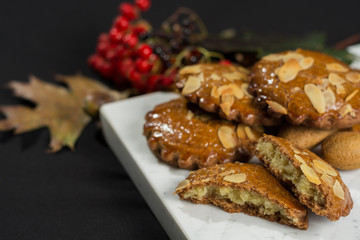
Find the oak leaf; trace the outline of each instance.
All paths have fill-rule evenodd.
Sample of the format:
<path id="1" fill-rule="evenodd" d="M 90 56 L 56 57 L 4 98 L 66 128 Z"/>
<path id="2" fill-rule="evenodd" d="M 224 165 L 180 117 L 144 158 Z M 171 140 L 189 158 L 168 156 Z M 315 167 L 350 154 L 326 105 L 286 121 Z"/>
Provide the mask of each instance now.
<path id="1" fill-rule="evenodd" d="M 21 105 L 15 106 L 0 106 L 0 111 L 5 114 L 6 119 L 0 120 L 0 131 L 10 130 L 14 129 L 14 133 L 18 134 L 44 127 L 49 128 L 51 139 L 49 146 L 49 152 L 56 152 L 66 146 L 73 150 L 76 141 L 87 124 L 91 121 L 91 117 L 84 110 L 86 99 L 95 95 L 103 96 L 104 102 L 107 102 L 126 98 L 128 95 L 127 91 L 123 93 L 112 90 L 99 82 L 90 78 L 78 74 L 70 76 L 57 75 L 55 80 L 65 83 L 69 88 L 64 87 L 43 81 L 34 76 L 30 76 L 28 83 L 13 81 L 8 84 L 16 96 L 31 101 L 37 105 L 33 108 Z"/>

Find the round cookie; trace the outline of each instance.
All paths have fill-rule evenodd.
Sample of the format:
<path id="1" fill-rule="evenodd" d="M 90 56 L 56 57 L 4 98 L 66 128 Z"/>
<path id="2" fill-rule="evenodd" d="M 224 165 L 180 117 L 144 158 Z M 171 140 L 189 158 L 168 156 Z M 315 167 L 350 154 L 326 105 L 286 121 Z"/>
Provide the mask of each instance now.
<path id="1" fill-rule="evenodd" d="M 287 121 L 294 125 L 301 125 L 323 129 L 342 128 L 347 128 L 360 122 L 360 71 L 351 69 L 344 63 L 328 55 L 312 51 L 299 49 L 295 51 L 290 51 L 273 54 L 264 57 L 253 66 L 251 76 L 251 83 L 248 90 L 255 95 L 256 99 L 255 103 L 268 110 L 269 114 L 275 117 L 286 116 Z"/>
<path id="2" fill-rule="evenodd" d="M 181 90 L 181 94 L 190 101 L 197 104 L 203 109 L 209 112 L 217 113 L 223 118 L 251 125 L 271 126 L 279 123 L 279 119 L 270 118 L 267 114 L 253 105 L 253 96 L 249 94 L 247 90 L 249 83 L 248 76 L 249 70 L 240 66 L 230 65 L 204 63 L 185 67 L 180 70 L 176 87 Z"/>
<path id="3" fill-rule="evenodd" d="M 148 140 L 148 145 L 155 155 L 163 161 L 173 166 L 188 169 L 195 169 L 214 165 L 214 164 L 238 161 L 248 161 L 254 149 L 255 142 L 261 137 L 261 130 L 257 130 L 251 127 L 221 119 L 216 115 L 207 113 L 191 103 L 187 103 L 185 99 L 181 98 L 157 106 L 150 112 L 146 116 L 146 122 L 144 126 L 144 134 Z"/>
<path id="4" fill-rule="evenodd" d="M 356 131 L 345 131 L 336 133 L 329 137 L 324 140 L 321 146 L 321 151 L 324 159 L 336 168 L 343 170 L 351 170 L 355 169 L 360 168 L 360 148 L 359 150 L 360 142 L 360 133 Z"/>
<path id="5" fill-rule="evenodd" d="M 280 130 L 278 134 L 278 136 L 283 138 L 296 145 L 302 148 L 309 149 L 310 149 L 316 146 L 326 138 L 338 130 L 336 129 L 324 130 L 316 128 L 313 128 L 302 126 L 284 125 Z"/>

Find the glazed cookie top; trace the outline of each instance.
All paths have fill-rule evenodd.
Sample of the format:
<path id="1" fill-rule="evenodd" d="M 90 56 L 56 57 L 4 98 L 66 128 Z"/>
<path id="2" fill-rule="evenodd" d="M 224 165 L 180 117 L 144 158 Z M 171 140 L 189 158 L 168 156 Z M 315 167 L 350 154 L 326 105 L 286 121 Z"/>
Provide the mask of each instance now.
<path id="1" fill-rule="evenodd" d="M 181 168 L 194 169 L 213 165 L 217 163 L 230 162 L 237 160 L 247 161 L 251 154 L 250 152 L 256 140 L 260 138 L 262 130 L 253 128 L 221 119 L 214 114 L 210 114 L 198 108 L 193 104 L 187 103 L 185 99 L 181 98 L 157 106 L 150 112 L 146 116 L 146 122 L 144 126 L 144 135 L 147 137 L 150 148 L 164 161 L 170 164 Z"/>
<path id="2" fill-rule="evenodd" d="M 268 109 L 268 113 L 275 117 L 286 116 L 286 118 L 292 125 L 302 125 L 324 129 L 339 128 L 346 128 L 360 122 L 360 71 L 351 69 L 344 63 L 328 55 L 312 51 L 299 49 L 295 51 L 290 51 L 267 55 L 254 65 L 252 69 L 250 86 L 249 91 L 256 95 L 256 103 Z"/>
<path id="3" fill-rule="evenodd" d="M 206 64 L 201 64 L 193 65 L 182 68 L 179 72 L 178 80 L 176 86 L 181 90 L 181 94 L 187 98 L 190 101 L 197 104 L 203 109 L 209 112 L 219 113 L 221 117 L 250 125 L 266 125 L 264 126 L 274 125 L 279 122 L 278 119 L 272 119 L 259 109 L 252 104 L 253 96 L 248 93 L 249 80 L 248 78 L 249 70 L 242 67 L 233 65 L 213 64 L 208 63 Z"/>

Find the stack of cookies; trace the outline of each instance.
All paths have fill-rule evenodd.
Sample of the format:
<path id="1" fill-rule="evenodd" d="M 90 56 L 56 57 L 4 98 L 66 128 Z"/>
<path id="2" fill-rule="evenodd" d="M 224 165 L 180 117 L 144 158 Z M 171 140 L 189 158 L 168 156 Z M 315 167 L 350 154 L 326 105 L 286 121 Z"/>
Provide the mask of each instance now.
<path id="1" fill-rule="evenodd" d="M 316 52 L 299 49 L 265 56 L 249 70 L 239 66 L 208 63 L 188 66 L 180 70 L 176 86 L 182 94 L 181 98 L 160 105 L 146 115 L 144 130 L 150 148 L 159 159 L 175 167 L 196 170 L 175 189 L 180 198 L 197 203 L 212 203 L 229 212 L 242 212 L 302 229 L 307 229 L 308 225 L 306 206 L 319 215 L 325 216 L 334 221 L 349 214 L 353 204 L 349 191 L 334 166 L 339 169 L 352 169 L 360 167 L 360 154 L 356 147 L 360 141 L 359 125 L 360 121 L 360 71 L 351 69 L 344 63 L 330 56 Z M 309 150 L 322 142 L 322 156 L 325 161 Z M 255 154 L 264 166 L 246 163 Z"/>

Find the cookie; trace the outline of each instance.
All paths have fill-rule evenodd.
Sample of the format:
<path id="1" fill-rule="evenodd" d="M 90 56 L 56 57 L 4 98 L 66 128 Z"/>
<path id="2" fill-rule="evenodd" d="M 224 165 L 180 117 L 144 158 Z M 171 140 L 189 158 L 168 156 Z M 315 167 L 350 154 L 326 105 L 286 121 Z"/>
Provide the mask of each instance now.
<path id="1" fill-rule="evenodd" d="M 269 117 L 262 111 L 253 105 L 253 96 L 249 94 L 247 90 L 249 82 L 248 78 L 249 70 L 242 67 L 233 65 L 213 64 L 207 63 L 188 66 L 183 68 L 179 71 L 178 80 L 175 85 L 188 100 L 199 105 L 203 109 L 209 112 L 217 113 L 223 118 L 240 122 L 249 125 L 256 125 L 269 126 L 278 124 L 280 119 L 274 119 Z"/>
<path id="2" fill-rule="evenodd" d="M 264 167 L 255 164 L 227 163 L 201 169 L 191 173 L 184 181 L 179 183 L 175 193 L 177 193 L 181 199 L 187 200 L 195 203 L 208 204 L 212 203 L 226 211 L 232 213 L 242 212 L 246 214 L 263 218 L 270 221 L 277 222 L 301 229 L 307 229 L 308 225 L 308 216 L 307 209 L 302 206 Z"/>
<path id="3" fill-rule="evenodd" d="M 291 142 L 292 143 L 297 145 L 302 148 L 310 149 L 316 146 L 327 137 L 337 131 L 336 129 L 326 130 L 319 129 L 317 128 L 313 128 L 302 126 L 284 125 L 280 130 L 278 134 L 278 136 L 283 138 Z"/>
<path id="4" fill-rule="evenodd" d="M 256 149 L 257 156 L 264 164 L 269 171 L 278 179 L 289 187 L 295 195 L 299 198 L 300 202 L 306 205 L 315 213 L 319 215 L 325 216 L 332 221 L 336 221 L 342 216 L 347 216 L 350 212 L 353 206 L 353 202 L 348 189 L 342 180 L 341 177 L 336 169 L 309 150 L 303 149 L 281 138 L 269 135 L 264 135 L 258 142 Z"/>
<path id="5" fill-rule="evenodd" d="M 351 170 L 355 169 L 360 168 L 360 152 L 359 148 L 360 144 L 360 133 L 356 131 L 343 131 L 334 134 L 329 137 L 325 139 L 321 145 L 321 150 L 323 158 L 333 166 L 336 168 L 343 170 Z"/>
<path id="6" fill-rule="evenodd" d="M 250 76 L 251 82 L 248 90 L 257 97 L 254 102 L 267 111 L 272 117 L 278 117 L 285 116 L 286 120 L 293 125 L 301 125 L 323 129 L 344 128 L 348 128 L 360 122 L 360 71 L 351 69 L 345 64 L 337 59 L 322 53 L 299 49 L 295 51 L 290 51 L 267 55 L 254 65 Z"/>
<path id="7" fill-rule="evenodd" d="M 150 112 L 146 116 L 146 122 L 144 126 L 144 134 L 148 141 L 148 145 L 155 155 L 163 161 L 173 166 L 186 169 L 195 169 L 210 166 L 219 163 L 238 161 L 247 161 L 252 155 L 254 145 L 261 136 L 261 129 L 257 130 L 251 127 L 238 124 L 219 118 L 217 115 L 208 113 L 200 109 L 195 105 L 191 103 L 187 103 L 186 99 L 181 98 L 157 106 Z"/>

